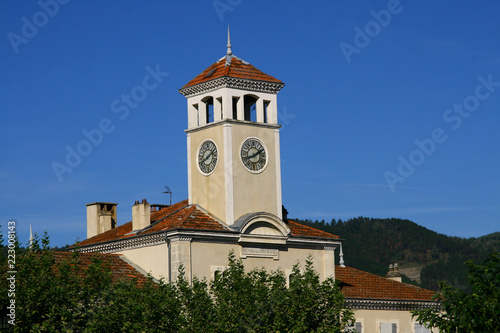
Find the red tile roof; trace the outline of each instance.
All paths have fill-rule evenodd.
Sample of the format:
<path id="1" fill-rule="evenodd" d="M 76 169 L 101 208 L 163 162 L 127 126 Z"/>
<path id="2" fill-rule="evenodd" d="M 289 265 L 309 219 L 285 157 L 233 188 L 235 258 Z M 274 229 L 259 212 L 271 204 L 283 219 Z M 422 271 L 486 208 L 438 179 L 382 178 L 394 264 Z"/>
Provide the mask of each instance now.
<path id="1" fill-rule="evenodd" d="M 87 239 L 78 243 L 79 246 L 82 246 L 104 242 L 111 240 L 121 239 L 133 236 L 133 234 L 129 234 L 132 230 L 132 222 L 129 222 L 114 228 L 108 231 Z"/>
<path id="2" fill-rule="evenodd" d="M 207 68 L 201 73 L 181 88 L 182 89 L 201 83 L 225 76 L 230 77 L 271 82 L 282 83 L 281 81 L 259 70 L 252 65 L 235 56 L 231 56 L 232 58 L 229 65 L 226 66 L 226 57 L 221 58 L 221 59 Z"/>
<path id="3" fill-rule="evenodd" d="M 287 225 L 290 228 L 292 236 L 306 237 L 323 238 L 337 239 L 340 237 L 327 232 L 326 232 L 307 226 L 301 224 L 293 221 L 288 220 Z"/>
<path id="4" fill-rule="evenodd" d="M 398 282 L 377 275 L 362 271 L 349 267 L 336 266 L 335 271 L 335 276 L 337 280 L 341 281 L 341 285 L 342 291 L 347 298 L 376 299 L 407 300 L 421 300 L 430 301 L 435 292 L 422 288 L 408 284 Z"/>
<path id="5" fill-rule="evenodd" d="M 147 233 L 177 229 L 207 230 L 216 231 L 220 231 L 229 230 L 229 229 L 201 210 L 195 205 L 187 205 L 187 201 L 183 201 L 186 205 L 177 211 L 165 216 L 164 219 L 149 229 L 139 234 L 139 235 Z"/>
<path id="6" fill-rule="evenodd" d="M 144 230 L 138 233 L 132 233 L 132 222 L 129 222 L 103 233 L 90 238 L 79 243 L 79 246 L 85 246 L 115 240 L 123 239 L 138 235 L 144 235 L 161 231 L 180 229 L 200 230 L 223 231 L 228 229 L 206 213 L 202 211 L 194 205 L 188 205 L 188 200 L 185 200 L 156 211 L 152 211 L 150 216 L 151 220 L 151 227 Z"/>
<path id="7" fill-rule="evenodd" d="M 120 280 L 127 280 L 136 279 L 139 284 L 145 283 L 147 281 L 147 277 L 138 271 L 126 261 L 125 261 L 121 255 L 113 254 L 82 253 L 77 253 L 76 258 L 74 253 L 66 252 L 53 252 L 55 261 L 56 263 L 71 262 L 75 257 L 85 270 L 87 269 L 95 259 L 100 259 L 104 267 L 108 267 L 110 269 L 112 282 L 116 282 Z"/>
<path id="8" fill-rule="evenodd" d="M 225 226 L 207 213 L 203 211 L 195 205 L 189 205 L 187 200 L 185 200 L 159 210 L 152 211 L 150 216 L 151 218 L 151 226 L 137 233 L 132 233 L 132 222 L 128 222 L 113 229 L 80 242 L 79 246 L 86 246 L 111 241 L 123 239 L 138 235 L 145 235 L 157 232 L 179 229 L 190 230 L 203 230 L 229 232 L 235 232 Z M 290 220 L 286 225 L 290 228 L 292 237 L 298 237 L 330 239 L 338 239 L 338 236 L 306 226 Z"/>

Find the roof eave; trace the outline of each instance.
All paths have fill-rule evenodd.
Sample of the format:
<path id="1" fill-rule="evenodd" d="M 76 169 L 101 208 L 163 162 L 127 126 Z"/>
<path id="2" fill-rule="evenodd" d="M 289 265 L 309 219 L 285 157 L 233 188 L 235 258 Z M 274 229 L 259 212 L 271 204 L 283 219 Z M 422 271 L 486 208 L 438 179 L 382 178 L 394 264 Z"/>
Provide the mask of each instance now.
<path id="1" fill-rule="evenodd" d="M 241 78 L 225 75 L 220 77 L 209 80 L 189 86 L 185 86 L 177 91 L 186 97 L 189 97 L 208 92 L 221 88 L 229 88 L 254 91 L 268 93 L 276 94 L 286 85 L 280 81 L 278 82 Z"/>
<path id="2" fill-rule="evenodd" d="M 342 241 L 338 239 L 328 238 L 306 237 L 290 235 L 287 241 L 287 244 L 292 245 L 312 245 L 325 247 L 332 247 L 336 248 L 340 247 Z"/>
<path id="3" fill-rule="evenodd" d="M 370 298 L 361 298 L 345 296 L 345 305 L 354 310 L 388 310 L 405 311 L 409 311 L 433 308 L 440 311 L 441 309 L 441 303 L 437 301 L 433 300 L 407 299 L 392 299 Z"/>

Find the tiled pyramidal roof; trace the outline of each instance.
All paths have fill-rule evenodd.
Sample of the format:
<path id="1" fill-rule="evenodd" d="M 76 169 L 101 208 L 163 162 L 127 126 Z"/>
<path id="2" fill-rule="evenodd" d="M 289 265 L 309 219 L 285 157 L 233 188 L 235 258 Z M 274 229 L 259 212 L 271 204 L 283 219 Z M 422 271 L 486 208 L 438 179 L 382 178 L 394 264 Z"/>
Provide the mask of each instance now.
<path id="1" fill-rule="evenodd" d="M 233 55 L 231 48 L 230 35 L 228 26 L 228 38 L 226 55 L 210 66 L 181 88 L 179 92 L 186 96 L 222 87 L 228 87 L 240 89 L 244 86 L 246 90 L 253 90 L 277 93 L 285 85 L 281 81 L 259 70 L 249 63 Z"/>
<path id="2" fill-rule="evenodd" d="M 235 233 L 236 232 L 200 208 L 196 205 L 189 205 L 188 199 L 156 211 L 151 211 L 151 226 L 137 232 L 133 232 L 132 227 L 132 222 L 128 222 L 108 231 L 85 240 L 79 243 L 80 246 L 84 246 L 111 241 L 126 239 L 135 236 L 146 235 L 163 231 L 178 230 L 192 230 Z M 292 237 L 298 237 L 332 239 L 338 239 L 338 236 L 309 227 L 300 224 L 295 222 L 290 221 L 286 224 L 290 228 Z"/>
<path id="3" fill-rule="evenodd" d="M 207 68 L 181 88 L 181 90 L 192 86 L 222 77 L 230 77 L 244 79 L 257 80 L 283 84 L 281 81 L 269 75 L 264 73 L 249 63 L 233 55 L 227 55 L 222 58 Z"/>

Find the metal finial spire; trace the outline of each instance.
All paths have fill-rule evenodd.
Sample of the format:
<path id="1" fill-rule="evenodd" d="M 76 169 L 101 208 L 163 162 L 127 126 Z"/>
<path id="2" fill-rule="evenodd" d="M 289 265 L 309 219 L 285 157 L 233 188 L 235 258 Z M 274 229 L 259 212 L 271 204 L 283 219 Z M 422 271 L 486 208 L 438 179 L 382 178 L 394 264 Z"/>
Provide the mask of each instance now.
<path id="1" fill-rule="evenodd" d="M 342 244 L 340 244 L 339 262 L 340 266 L 343 268 L 345 268 L 345 265 L 343 257 L 343 253 Z"/>
<path id="2" fill-rule="evenodd" d="M 29 242 L 31 247 L 34 241 L 34 239 L 32 231 L 32 226 L 30 223 L 30 233 Z"/>
<path id="3" fill-rule="evenodd" d="M 227 50 L 227 55 L 231 55 L 232 54 L 231 45 L 230 39 L 230 35 L 229 24 L 228 26 L 228 35 Z"/>

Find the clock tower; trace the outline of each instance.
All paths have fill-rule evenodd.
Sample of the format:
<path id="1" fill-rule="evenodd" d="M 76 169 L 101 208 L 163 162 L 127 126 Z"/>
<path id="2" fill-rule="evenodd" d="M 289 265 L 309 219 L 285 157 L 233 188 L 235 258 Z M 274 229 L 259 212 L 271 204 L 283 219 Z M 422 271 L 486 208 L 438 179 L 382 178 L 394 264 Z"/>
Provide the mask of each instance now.
<path id="1" fill-rule="evenodd" d="M 232 253 L 244 262 L 246 269 L 263 268 L 269 271 L 280 270 L 290 277 L 297 262 L 312 261 L 322 281 L 335 275 L 335 250 L 342 245 L 339 237 L 292 221 L 283 216 L 280 151 L 277 94 L 284 86 L 283 82 L 259 70 L 244 60 L 232 54 L 228 30 L 228 42 L 226 54 L 182 87 L 179 92 L 187 98 L 188 124 L 186 131 L 187 136 L 188 176 L 188 199 L 168 206 L 149 204 L 145 199 L 132 207 L 132 221 L 119 226 L 111 225 L 110 230 L 97 230 L 96 213 L 88 217 L 88 228 L 98 231 L 81 244 L 83 251 L 120 253 L 157 278 L 165 277 L 166 281 L 175 282 L 181 273 L 191 282 L 195 277 L 213 280 L 217 274 L 227 269 L 228 254 Z"/>
<path id="2" fill-rule="evenodd" d="M 228 42 L 226 55 L 210 66 L 179 90 L 187 99 L 188 119 L 187 139 L 189 204 L 196 204 L 206 210 L 229 226 L 241 226 L 251 219 L 271 220 L 278 224 L 282 218 L 281 174 L 279 130 L 277 115 L 277 94 L 284 85 L 281 81 L 260 71 L 249 63 L 232 54 L 230 39 L 228 30 Z"/>

